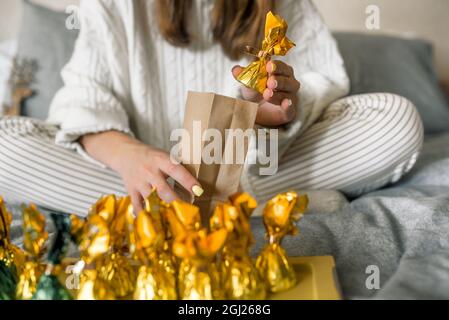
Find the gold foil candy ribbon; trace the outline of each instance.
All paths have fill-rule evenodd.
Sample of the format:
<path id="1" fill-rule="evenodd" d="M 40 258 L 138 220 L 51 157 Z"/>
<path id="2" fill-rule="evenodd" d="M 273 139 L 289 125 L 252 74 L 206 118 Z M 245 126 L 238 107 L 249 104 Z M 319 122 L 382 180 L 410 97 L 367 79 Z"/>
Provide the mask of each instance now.
<path id="1" fill-rule="evenodd" d="M 267 86 L 268 74 L 266 70 L 266 65 L 273 55 L 284 56 L 295 44 L 285 36 L 288 28 L 287 23 L 281 17 L 269 12 L 266 17 L 265 34 L 261 50 L 256 53 L 256 49 L 249 47 L 246 48 L 248 55 L 257 56 L 257 59 L 244 69 L 237 78 L 240 83 L 263 94 L 263 93 Z"/>

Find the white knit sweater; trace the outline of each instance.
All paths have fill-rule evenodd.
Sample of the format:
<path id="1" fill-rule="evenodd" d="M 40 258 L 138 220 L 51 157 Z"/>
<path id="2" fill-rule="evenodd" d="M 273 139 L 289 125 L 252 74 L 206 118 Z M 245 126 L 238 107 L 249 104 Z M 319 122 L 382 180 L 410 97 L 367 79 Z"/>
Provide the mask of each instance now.
<path id="1" fill-rule="evenodd" d="M 165 41 L 159 33 L 155 20 L 152 0 L 83 0 L 80 7 L 81 30 L 72 58 L 62 72 L 65 85 L 56 95 L 51 106 L 49 121 L 59 123 L 61 128 L 56 137 L 56 143 L 79 152 L 90 159 L 76 140 L 82 135 L 114 129 L 134 135 L 144 142 L 156 147 L 169 151 L 171 144 L 169 140 L 171 131 L 182 126 L 187 91 L 213 92 L 233 97 L 238 95 L 239 84 L 232 78 L 231 69 L 236 64 L 246 65 L 250 61 L 245 57 L 240 61 L 232 61 L 224 55 L 220 46 L 213 42 L 209 17 L 214 4 L 214 0 L 194 0 L 191 31 L 195 38 L 189 48 L 176 48 Z M 302 85 L 297 117 L 280 136 L 281 152 L 285 151 L 291 141 L 314 122 L 329 103 L 347 94 L 349 83 L 336 43 L 310 0 L 277 0 L 276 13 L 281 15 L 289 24 L 288 36 L 298 45 L 283 60 L 294 67 L 296 76 Z"/>

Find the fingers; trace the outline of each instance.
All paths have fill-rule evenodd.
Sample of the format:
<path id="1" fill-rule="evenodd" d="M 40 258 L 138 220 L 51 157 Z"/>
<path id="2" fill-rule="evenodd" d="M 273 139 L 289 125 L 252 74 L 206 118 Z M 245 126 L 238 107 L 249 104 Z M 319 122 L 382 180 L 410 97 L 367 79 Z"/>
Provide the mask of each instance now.
<path id="1" fill-rule="evenodd" d="M 140 194 L 144 199 L 148 198 L 151 194 L 153 190 L 152 185 L 149 183 L 144 183 L 143 185 L 138 188 L 138 190 Z"/>
<path id="2" fill-rule="evenodd" d="M 296 114 L 296 109 L 292 106 L 285 105 L 284 101 L 280 106 L 271 104 L 264 104 L 259 107 L 256 119 L 256 123 L 261 124 L 265 126 L 273 127 L 283 125 L 291 121 L 295 118 Z"/>
<path id="3" fill-rule="evenodd" d="M 292 94 L 287 92 L 277 91 L 271 91 L 273 90 L 266 88 L 263 95 L 265 101 L 266 101 L 275 105 L 280 106 L 285 99 L 286 101 L 289 106 L 293 105 Z"/>
<path id="4" fill-rule="evenodd" d="M 267 87 L 263 93 L 263 97 L 267 102 L 286 108 L 291 107 L 297 99 L 297 94 L 300 88 L 300 82 L 294 78 L 294 71 L 292 67 L 280 61 L 271 61 L 267 63 L 267 72 L 270 74 L 267 82 Z"/>
<path id="5" fill-rule="evenodd" d="M 204 192 L 200 184 L 184 166 L 180 164 L 175 164 L 170 161 L 165 163 L 161 166 L 161 170 L 165 173 L 171 177 L 192 194 L 199 197 Z"/>
<path id="6" fill-rule="evenodd" d="M 179 197 L 169 185 L 162 175 L 153 178 L 152 184 L 156 189 L 159 197 L 164 201 L 168 203 L 170 203 L 178 199 L 179 199 Z"/>
<path id="7" fill-rule="evenodd" d="M 134 213 L 136 216 L 140 213 L 139 212 L 143 210 L 143 199 L 140 193 L 138 192 L 131 192 L 130 195 Z"/>
<path id="8" fill-rule="evenodd" d="M 294 77 L 294 69 L 290 66 L 283 62 L 278 60 L 275 60 L 268 62 L 266 67 L 267 71 L 270 75 L 278 75 L 290 77 Z"/>
<path id="9" fill-rule="evenodd" d="M 238 65 L 234 66 L 232 69 L 232 73 L 235 79 L 236 78 L 237 78 L 243 70 L 244 68 Z"/>
<path id="10" fill-rule="evenodd" d="M 273 75 L 271 76 L 270 76 L 267 82 L 267 88 L 271 90 L 272 91 L 279 91 L 290 92 L 295 93 L 299 91 L 300 87 L 300 83 L 295 78 L 283 76 Z"/>

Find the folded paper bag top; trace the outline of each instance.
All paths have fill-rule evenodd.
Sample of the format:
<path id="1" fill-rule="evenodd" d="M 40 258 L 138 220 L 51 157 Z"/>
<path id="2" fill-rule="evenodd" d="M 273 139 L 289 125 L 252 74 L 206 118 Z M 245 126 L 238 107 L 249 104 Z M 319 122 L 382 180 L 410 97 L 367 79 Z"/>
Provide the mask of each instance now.
<path id="1" fill-rule="evenodd" d="M 201 210 L 203 221 L 207 221 L 216 203 L 220 201 L 225 201 L 238 191 L 240 179 L 249 144 L 249 135 L 245 135 L 246 130 L 254 128 L 258 105 L 254 103 L 211 93 L 188 92 L 183 127 L 186 134 L 181 138 L 179 158 L 184 165 L 201 184 L 205 191 L 201 197 L 193 198 L 191 194 L 178 185 L 174 187 L 183 200 L 197 205 Z M 243 140 L 233 134 L 239 135 L 243 133 Z M 207 160 L 202 156 L 207 155 Z"/>

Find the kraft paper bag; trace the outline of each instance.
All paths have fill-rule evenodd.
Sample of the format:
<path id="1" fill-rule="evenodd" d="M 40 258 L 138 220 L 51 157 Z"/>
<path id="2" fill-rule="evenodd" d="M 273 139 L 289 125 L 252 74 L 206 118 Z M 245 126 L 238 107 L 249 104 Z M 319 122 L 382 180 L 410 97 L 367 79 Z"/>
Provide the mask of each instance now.
<path id="1" fill-rule="evenodd" d="M 176 192 L 181 195 L 183 199 L 200 207 L 204 223 L 209 217 L 217 202 L 222 201 L 227 201 L 228 197 L 239 191 L 239 183 L 248 149 L 249 137 L 243 134 L 253 132 L 258 105 L 250 102 L 232 98 L 212 93 L 189 92 L 186 104 L 183 129 L 188 135 L 182 137 L 180 147 L 180 161 L 199 181 L 204 190 L 204 194 L 198 198 L 194 198 L 179 185 L 175 185 Z M 214 161 L 206 160 L 201 156 L 205 151 Z M 240 133 L 245 139 L 236 138 L 235 133 Z M 228 129 L 234 129 L 230 135 Z M 217 160 L 221 154 L 221 163 Z M 216 147 L 221 144 L 221 148 Z"/>

